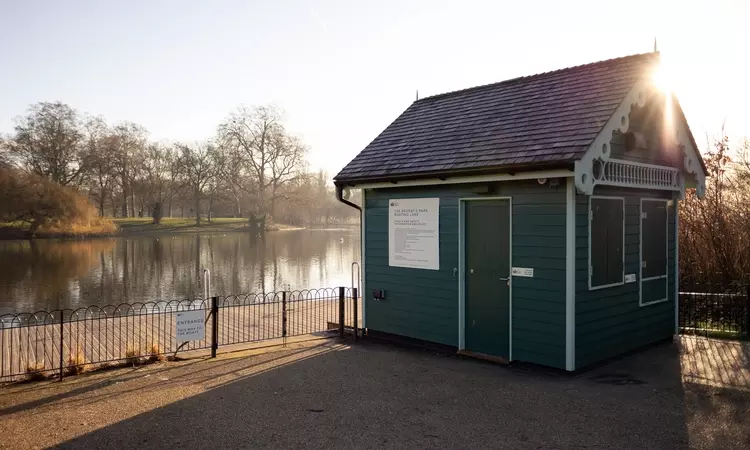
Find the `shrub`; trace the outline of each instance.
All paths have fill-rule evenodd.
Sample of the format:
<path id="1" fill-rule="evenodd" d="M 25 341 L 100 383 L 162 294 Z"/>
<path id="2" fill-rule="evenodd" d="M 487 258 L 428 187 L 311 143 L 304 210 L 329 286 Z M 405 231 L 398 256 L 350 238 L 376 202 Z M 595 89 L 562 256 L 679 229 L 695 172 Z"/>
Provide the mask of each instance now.
<path id="1" fill-rule="evenodd" d="M 41 176 L 7 167 L 0 167 L 0 198 L 4 198 L 0 205 L 0 221 L 20 221 L 28 224 L 31 235 L 39 231 L 55 233 L 78 234 L 108 233 L 116 231 L 116 226 L 108 219 L 99 218 L 95 209 L 85 197 L 72 188 L 64 187 Z"/>
<path id="2" fill-rule="evenodd" d="M 157 343 L 153 343 L 148 350 L 148 356 L 149 354 L 148 361 L 153 362 L 163 361 L 166 359 L 164 353 L 162 349 Z"/>
<path id="3" fill-rule="evenodd" d="M 85 356 L 79 348 L 74 354 L 72 354 L 68 357 L 66 371 L 66 375 L 76 375 L 84 372 L 88 370 L 89 366 L 86 362 Z"/>
<path id="4" fill-rule="evenodd" d="M 140 364 L 142 359 L 140 349 L 134 346 L 128 346 L 125 355 L 126 359 L 126 363 L 135 366 Z"/>
<path id="5" fill-rule="evenodd" d="M 45 366 L 43 362 L 29 363 L 25 369 L 27 380 L 32 381 L 38 381 L 45 380 L 46 376 L 44 372 Z"/>

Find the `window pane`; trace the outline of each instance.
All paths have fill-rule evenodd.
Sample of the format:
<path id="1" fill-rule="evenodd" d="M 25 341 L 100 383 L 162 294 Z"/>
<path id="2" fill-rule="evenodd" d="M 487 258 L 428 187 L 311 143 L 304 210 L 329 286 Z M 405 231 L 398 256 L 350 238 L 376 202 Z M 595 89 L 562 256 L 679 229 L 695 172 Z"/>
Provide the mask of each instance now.
<path id="1" fill-rule="evenodd" d="M 591 287 L 621 283 L 623 275 L 622 259 L 623 253 L 623 201 L 618 199 L 591 198 L 591 255 L 590 259 L 591 271 Z"/>
<path id="2" fill-rule="evenodd" d="M 642 212 L 646 215 L 641 220 L 642 256 L 642 278 L 648 278 L 666 275 L 667 271 L 667 215 L 666 202 L 644 201 L 642 204 Z"/>
<path id="3" fill-rule="evenodd" d="M 608 269 L 608 278 L 610 283 L 622 282 L 623 272 L 623 239 L 624 235 L 623 222 L 623 203 L 620 201 L 614 201 L 611 205 L 611 211 L 608 223 L 608 259 L 607 263 Z"/>

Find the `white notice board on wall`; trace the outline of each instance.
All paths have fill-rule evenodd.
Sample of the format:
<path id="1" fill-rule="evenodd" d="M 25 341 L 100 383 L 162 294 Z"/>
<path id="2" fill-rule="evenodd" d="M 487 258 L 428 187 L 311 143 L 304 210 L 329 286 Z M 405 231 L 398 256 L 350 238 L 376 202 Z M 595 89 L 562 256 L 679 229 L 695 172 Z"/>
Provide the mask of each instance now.
<path id="1" fill-rule="evenodd" d="M 389 266 L 435 270 L 439 270 L 439 198 L 418 198 L 414 199 L 389 199 Z"/>

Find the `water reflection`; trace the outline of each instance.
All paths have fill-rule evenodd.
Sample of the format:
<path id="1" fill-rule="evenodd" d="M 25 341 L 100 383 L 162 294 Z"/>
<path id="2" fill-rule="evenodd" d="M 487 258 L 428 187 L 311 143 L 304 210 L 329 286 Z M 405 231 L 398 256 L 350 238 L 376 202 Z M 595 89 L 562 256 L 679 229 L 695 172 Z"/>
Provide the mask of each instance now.
<path id="1" fill-rule="evenodd" d="M 268 292 L 284 289 L 298 289 L 328 287 L 351 284 L 350 264 L 359 260 L 358 231 L 350 230 L 310 230 L 269 233 L 261 241 L 243 233 L 192 235 L 165 235 L 131 238 L 99 239 L 80 241 L 0 241 L 0 313 L 23 312 L 64 307 L 71 308 L 127 302 L 165 301 L 203 297 L 202 270 L 207 267 L 211 272 L 213 295 Z"/>

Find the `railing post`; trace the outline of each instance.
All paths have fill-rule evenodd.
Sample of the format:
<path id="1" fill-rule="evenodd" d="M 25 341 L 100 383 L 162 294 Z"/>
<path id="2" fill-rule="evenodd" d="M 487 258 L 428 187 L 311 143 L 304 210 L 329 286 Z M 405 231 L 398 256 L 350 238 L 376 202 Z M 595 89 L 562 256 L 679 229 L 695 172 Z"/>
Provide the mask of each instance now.
<path id="1" fill-rule="evenodd" d="M 212 323 L 212 335 L 211 354 L 211 358 L 215 358 L 217 353 L 218 345 L 218 297 L 212 297 L 211 307 Z"/>
<path id="2" fill-rule="evenodd" d="M 746 285 L 745 309 L 745 337 L 750 340 L 750 284 Z"/>
<path id="3" fill-rule="evenodd" d="M 340 337 L 344 338 L 344 331 L 345 309 L 345 287 L 339 287 L 339 331 Z"/>
<path id="4" fill-rule="evenodd" d="M 354 340 L 356 341 L 358 338 L 358 290 L 355 286 L 352 289 L 353 296 L 352 294 L 353 300 L 353 320 Z"/>
<path id="5" fill-rule="evenodd" d="M 61 308 L 60 313 L 60 347 L 59 362 L 60 366 L 59 381 L 62 382 L 64 375 L 64 356 L 63 352 L 64 342 L 64 334 L 63 336 L 64 328 L 64 312 Z"/>
<path id="6" fill-rule="evenodd" d="M 284 345 L 286 344 L 287 330 L 287 292 L 282 290 L 282 336 Z"/>

